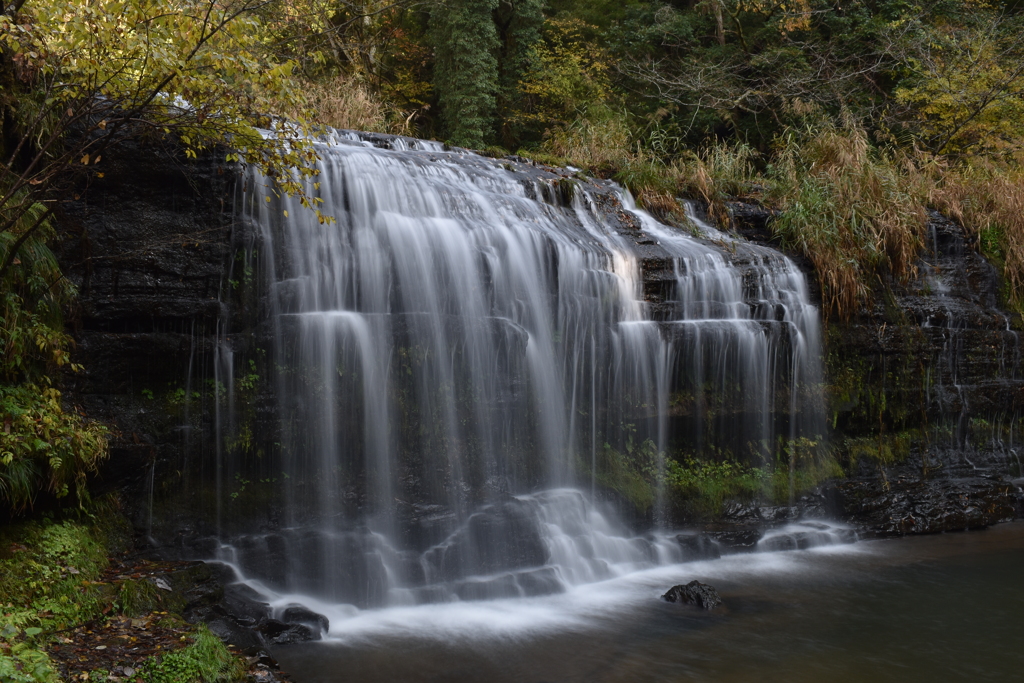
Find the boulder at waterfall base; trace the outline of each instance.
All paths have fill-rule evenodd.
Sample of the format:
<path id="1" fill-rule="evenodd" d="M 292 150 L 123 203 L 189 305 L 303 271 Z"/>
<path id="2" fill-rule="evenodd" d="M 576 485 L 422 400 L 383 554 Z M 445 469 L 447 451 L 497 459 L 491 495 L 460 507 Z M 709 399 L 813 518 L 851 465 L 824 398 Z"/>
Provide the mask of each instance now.
<path id="1" fill-rule="evenodd" d="M 673 587 L 662 596 L 663 600 L 674 603 L 683 603 L 692 604 L 702 609 L 709 610 L 723 603 L 716 589 L 710 585 L 701 583 L 696 579 L 685 585 L 677 585 Z"/>

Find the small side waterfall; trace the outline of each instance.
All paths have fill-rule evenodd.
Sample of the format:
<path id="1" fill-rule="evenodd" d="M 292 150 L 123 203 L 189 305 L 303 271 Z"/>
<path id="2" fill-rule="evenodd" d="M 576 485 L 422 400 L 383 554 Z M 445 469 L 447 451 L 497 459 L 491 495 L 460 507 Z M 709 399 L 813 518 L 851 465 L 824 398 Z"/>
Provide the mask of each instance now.
<path id="1" fill-rule="evenodd" d="M 221 499 L 233 477 L 272 476 L 281 517 L 273 529 L 238 535 L 221 531 L 220 556 L 273 589 L 361 607 L 550 593 L 654 564 L 685 560 L 685 549 L 666 532 L 635 537 L 597 500 L 615 488 L 616 468 L 626 461 L 658 482 L 667 457 L 715 457 L 772 465 L 786 443 L 823 434 L 820 383 L 820 322 L 802 274 L 779 252 L 733 239 L 695 220 L 692 233 L 658 223 L 609 184 L 591 185 L 541 170 L 408 139 L 340 133 L 319 147 L 323 169 L 310 191 L 337 222 L 322 225 L 293 199 L 277 196 L 269 179 L 249 174 L 237 210 L 260 228 L 256 262 L 269 294 L 265 302 L 274 348 L 264 350 L 274 370 L 279 436 L 271 452 L 245 456 L 218 451 L 217 484 Z M 242 360 L 226 343 L 217 355 L 221 375 L 243 376 Z M 656 485 L 646 514 L 657 529 L 665 518 L 665 492 Z M 223 428 L 238 424 L 231 396 L 217 419 Z"/>

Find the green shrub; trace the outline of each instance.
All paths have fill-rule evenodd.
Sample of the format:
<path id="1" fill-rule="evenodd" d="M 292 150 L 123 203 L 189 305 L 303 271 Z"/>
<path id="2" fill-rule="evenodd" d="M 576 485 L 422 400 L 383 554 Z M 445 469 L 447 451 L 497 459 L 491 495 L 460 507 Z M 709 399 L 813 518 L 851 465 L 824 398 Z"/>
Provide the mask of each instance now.
<path id="1" fill-rule="evenodd" d="M 598 454 L 596 478 L 597 483 L 606 488 L 615 491 L 632 504 L 635 509 L 644 513 L 655 503 L 655 485 L 654 480 L 656 472 L 654 459 L 657 455 L 654 443 L 647 439 L 639 448 L 633 448 L 631 441 L 625 453 L 619 452 L 606 442 Z"/>
<path id="2" fill-rule="evenodd" d="M 99 461 L 107 455 L 106 428 L 63 409 L 60 392 L 51 386 L 27 383 L 15 385 L 0 385 L 0 413 L 4 422 L 0 435 L 0 500 L 15 512 L 30 507 L 39 492 L 45 491 L 61 499 L 70 494 L 80 503 L 86 499 L 86 475 L 95 471 Z"/>
<path id="3" fill-rule="evenodd" d="M 39 204 L 22 217 L 23 224 L 11 232 L 0 232 L 0 263 L 4 263 L 21 234 L 37 225 L 17 251 L 17 256 L 0 281 L 0 410 L 0 503 L 15 513 L 29 507 L 41 491 L 61 498 L 71 494 L 80 503 L 85 497 L 85 479 L 106 454 L 106 429 L 63 408 L 60 391 L 52 386 L 49 374 L 63 367 L 78 370 L 69 360 L 70 339 L 64 331 L 60 309 L 74 298 L 74 290 L 62 276 L 52 253 L 45 242 L 53 234 L 43 207 Z"/>
<path id="4" fill-rule="evenodd" d="M 122 582 L 114 606 L 121 614 L 136 617 L 150 612 L 161 606 L 159 590 L 153 582 L 145 579 L 138 580 L 129 579 Z"/>
<path id="5" fill-rule="evenodd" d="M 45 521 L 26 523 L 7 528 L 1 541 L 11 549 L 7 557 L 0 557 L 0 607 L 5 625 L 21 631 L 27 628 L 41 628 L 47 632 L 80 624 L 99 615 L 103 604 L 100 587 L 93 584 L 106 564 L 106 550 L 85 523 L 68 521 L 60 522 Z"/>
<path id="6" fill-rule="evenodd" d="M 795 439 L 780 440 L 780 446 L 776 453 L 775 467 L 771 468 L 766 493 L 772 501 L 778 504 L 794 504 L 797 495 L 812 489 L 828 479 L 843 476 L 844 472 L 835 457 L 833 450 L 816 441 L 803 437 Z"/>
<path id="7" fill-rule="evenodd" d="M 597 455 L 595 478 L 598 485 L 616 492 L 642 513 L 647 512 L 655 503 L 660 491 L 669 507 L 689 518 L 712 519 L 722 514 L 725 505 L 731 501 L 750 502 L 759 501 L 771 504 L 791 504 L 796 496 L 814 488 L 829 478 L 842 476 L 843 472 L 831 452 L 823 449 L 818 442 L 805 438 L 790 440 L 780 438 L 775 461 L 759 466 L 738 462 L 730 453 L 719 453 L 716 459 L 708 459 L 680 454 L 671 456 L 658 452 L 656 445 L 649 439 L 636 445 L 630 436 L 621 452 L 606 443 Z M 589 472 L 589 465 L 580 461 L 580 472 Z"/>
<path id="8" fill-rule="evenodd" d="M 63 330 L 62 307 L 71 302 L 76 294 L 74 287 L 62 276 L 55 257 L 46 243 L 54 234 L 43 204 L 33 204 L 11 231 L 0 231 L 0 264 L 7 263 L 11 248 L 19 248 L 0 281 L 0 332 L 3 342 L 0 348 L 0 382 L 38 381 L 50 370 L 69 364 L 70 339 Z"/>
<path id="9" fill-rule="evenodd" d="M 221 641 L 204 626 L 200 626 L 194 634 L 192 643 L 187 647 L 150 661 L 143 666 L 142 673 L 147 683 L 212 683 L 238 680 L 244 677 L 244 670 L 241 662 L 230 653 Z"/>
<path id="10" fill-rule="evenodd" d="M 731 500 L 752 501 L 765 490 L 770 473 L 764 469 L 751 467 L 730 461 L 704 461 L 688 458 L 681 462 L 668 458 L 665 465 L 665 478 L 670 491 L 677 504 L 692 515 L 703 518 L 713 517 L 721 513 L 724 504 Z"/>
<path id="11" fill-rule="evenodd" d="M 48 656 L 28 642 L 18 641 L 10 641 L 4 638 L 4 634 L 0 631 L 0 681 L 7 683 L 55 683 L 59 680 L 52 666 Z"/>

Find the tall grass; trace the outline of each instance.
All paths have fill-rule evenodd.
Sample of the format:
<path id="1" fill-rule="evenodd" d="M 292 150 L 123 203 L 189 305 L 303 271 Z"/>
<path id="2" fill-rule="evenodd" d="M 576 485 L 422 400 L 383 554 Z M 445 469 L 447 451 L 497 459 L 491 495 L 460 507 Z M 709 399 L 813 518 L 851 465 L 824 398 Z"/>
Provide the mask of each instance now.
<path id="1" fill-rule="evenodd" d="M 647 156 L 635 148 L 626 118 L 603 106 L 591 112 L 590 116 L 580 118 L 571 124 L 554 128 L 548 135 L 542 148 L 548 154 L 566 159 L 573 165 L 585 168 L 598 175 L 612 175 L 622 168 L 647 158 Z"/>
<path id="2" fill-rule="evenodd" d="M 762 188 L 763 179 L 759 176 L 755 164 L 759 156 L 757 151 L 745 144 L 729 144 L 718 142 L 687 154 L 674 165 L 678 170 L 676 184 L 680 194 L 704 201 L 708 208 L 708 215 L 721 226 L 729 227 L 730 217 L 726 201 L 758 195 Z"/>
<path id="3" fill-rule="evenodd" d="M 684 221 L 684 212 L 678 199 L 681 195 L 705 201 L 713 218 L 728 221 L 725 200 L 748 194 L 757 181 L 754 161 L 757 157 L 756 151 L 745 145 L 711 144 L 699 150 L 667 159 L 661 157 L 646 147 L 635 135 L 626 116 L 603 108 L 595 115 L 552 131 L 542 149 L 548 161 L 559 161 L 583 168 L 596 175 L 615 179 L 631 191 L 640 205 L 661 219 L 670 222 Z"/>
<path id="4" fill-rule="evenodd" d="M 388 106 L 362 82 L 354 78 L 339 76 L 331 79 L 303 82 L 301 88 L 304 96 L 300 106 L 279 108 L 279 112 L 293 119 L 304 120 L 315 126 L 329 126 L 333 128 L 377 132 L 403 132 L 400 126 L 393 125 Z"/>
<path id="5" fill-rule="evenodd" d="M 633 135 L 627 119 L 608 110 L 596 118 L 584 119 L 551 132 L 539 156 L 551 163 L 573 164 L 599 176 L 613 178 L 631 190 L 640 205 L 667 223 L 685 224 L 679 197 L 690 197 L 707 203 L 709 215 L 724 228 L 729 229 L 728 201 L 747 197 L 764 203 L 779 213 L 770 226 L 786 247 L 804 255 L 812 262 L 821 285 L 825 312 L 847 318 L 869 297 L 875 286 L 890 281 L 901 282 L 915 275 L 917 258 L 923 246 L 927 205 L 961 222 L 978 240 L 979 249 L 999 267 L 1007 280 L 1007 303 L 1024 312 L 1024 170 L 978 162 L 952 167 L 943 160 L 915 151 L 887 151 L 876 148 L 860 126 L 827 124 L 785 133 L 767 160 L 747 145 L 717 143 L 667 159 L 660 158 Z"/>
<path id="6" fill-rule="evenodd" d="M 874 283 L 883 274 L 902 281 L 916 273 L 915 262 L 922 246 L 926 216 L 919 190 L 917 168 L 908 157 L 882 154 L 871 146 L 863 130 L 855 127 L 839 128 L 830 126 L 801 132 L 791 131 L 783 140 L 767 173 L 769 203 L 782 212 L 772 225 L 774 231 L 788 247 L 805 255 L 814 265 L 822 287 L 824 309 L 846 318 L 866 299 Z"/>

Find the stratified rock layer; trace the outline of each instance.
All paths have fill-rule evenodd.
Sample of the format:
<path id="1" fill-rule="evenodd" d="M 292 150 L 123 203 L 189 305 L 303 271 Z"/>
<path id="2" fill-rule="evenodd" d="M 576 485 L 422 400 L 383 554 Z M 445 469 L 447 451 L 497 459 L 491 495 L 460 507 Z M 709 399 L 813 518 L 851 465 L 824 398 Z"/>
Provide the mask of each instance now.
<path id="1" fill-rule="evenodd" d="M 1000 279 L 996 270 L 975 249 L 974 239 L 958 224 L 931 210 L 928 216 L 926 247 L 917 264 L 917 275 L 904 283 L 887 281 L 850 320 L 830 320 L 825 328 L 831 445 L 836 449 L 849 476 L 798 502 L 798 510 L 785 512 L 785 519 L 801 514 L 838 516 L 854 523 L 869 534 L 894 535 L 962 530 L 983 527 L 1018 515 L 1022 489 L 1010 480 L 1021 475 L 1017 455 L 1024 395 L 1021 361 L 1020 319 L 999 308 Z M 769 212 L 748 203 L 733 206 L 738 231 L 751 239 L 771 242 Z M 777 513 L 739 506 L 727 515 L 743 524 L 769 522 Z"/>
<path id="2" fill-rule="evenodd" d="M 254 272 L 247 272 L 244 255 L 261 247 L 254 228 L 235 219 L 236 169 L 211 157 L 190 162 L 171 150 L 126 149 L 104 159 L 104 177 L 82 188 L 60 217 L 60 265 L 81 291 L 72 323 L 83 374 L 68 376 L 68 396 L 92 415 L 113 425 L 111 456 L 101 475 L 102 485 L 132 488 L 137 528 L 148 533 L 154 524 L 193 537 L 208 534 L 213 520 L 196 519 L 188 508 L 208 493 L 196 488 L 182 498 L 183 487 L 200 473 L 213 479 L 218 449 L 216 396 L 219 389 L 214 381 L 218 324 L 228 324 L 236 338 L 233 348 L 252 355 L 259 376 L 259 350 L 270 338 Z M 980 527 L 1015 515 L 1020 490 L 1009 478 L 1021 474 L 1015 455 L 1024 399 L 1017 320 L 998 308 L 1000 281 L 994 269 L 978 255 L 961 227 L 934 213 L 930 217 L 928 246 L 913 280 L 876 296 L 848 322 L 832 320 L 826 328 L 831 436 L 851 476 L 801 504 L 809 513 L 838 515 L 878 534 L 916 533 Z M 674 276 L 671 258 L 641 232 L 634 218 L 607 192 L 597 194 L 599 207 L 640 252 L 645 296 L 653 318 L 660 319 Z M 279 437 L 271 386 L 255 381 L 249 404 L 254 441 L 272 445 Z M 765 226 L 772 216 L 757 206 L 736 204 L 734 210 L 738 232 L 756 241 L 772 242 Z M 425 500 L 411 499 L 399 502 L 400 524 L 421 527 L 448 514 Z M 250 505 L 257 525 L 276 526 L 280 511 L 255 499 Z M 744 523 L 770 524 L 792 518 L 792 511 L 747 511 Z M 570 176 L 512 161 L 519 172 L 531 172 L 552 182 L 576 182 Z M 361 505 L 358 490 L 342 492 L 355 510 Z"/>

